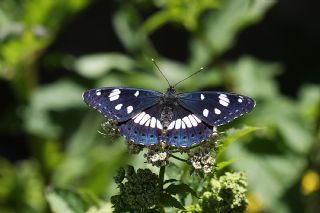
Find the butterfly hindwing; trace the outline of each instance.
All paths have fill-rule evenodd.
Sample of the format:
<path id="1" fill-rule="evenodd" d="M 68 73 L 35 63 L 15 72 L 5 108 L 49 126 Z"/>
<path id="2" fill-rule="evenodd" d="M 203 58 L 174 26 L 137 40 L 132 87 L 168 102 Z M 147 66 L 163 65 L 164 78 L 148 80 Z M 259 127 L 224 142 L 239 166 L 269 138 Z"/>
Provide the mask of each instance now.
<path id="1" fill-rule="evenodd" d="M 176 106 L 173 111 L 173 120 L 167 128 L 164 140 L 167 144 L 171 146 L 182 147 L 189 147 L 195 144 L 198 144 L 203 141 L 207 139 L 212 132 L 212 128 L 211 128 L 206 124 L 201 121 L 201 119 L 193 113 L 187 110 L 180 106 Z"/>
<path id="2" fill-rule="evenodd" d="M 115 121 L 120 122 L 126 121 L 128 120 L 145 109 L 154 105 L 159 102 L 159 97 L 161 93 L 154 91 L 134 88 L 112 87 L 107 87 L 103 88 L 93 89 L 84 92 L 83 97 L 84 101 L 91 107 L 97 110 L 106 117 Z"/>
<path id="3" fill-rule="evenodd" d="M 205 91 L 201 92 L 197 92 L 178 94 L 178 101 L 180 105 L 189 110 L 195 114 L 203 121 L 208 124 L 212 126 L 217 126 L 222 125 L 228 123 L 238 117 L 251 111 L 255 105 L 255 101 L 248 97 L 232 93 L 218 92 Z"/>
<path id="4" fill-rule="evenodd" d="M 123 123 L 119 124 L 119 130 L 121 134 L 125 136 L 128 140 L 132 141 L 137 144 L 141 144 L 147 146 L 157 144 L 159 143 L 161 132 L 163 128 L 159 119 L 160 113 L 160 106 L 156 105 L 144 110 L 133 117 L 129 120 Z"/>

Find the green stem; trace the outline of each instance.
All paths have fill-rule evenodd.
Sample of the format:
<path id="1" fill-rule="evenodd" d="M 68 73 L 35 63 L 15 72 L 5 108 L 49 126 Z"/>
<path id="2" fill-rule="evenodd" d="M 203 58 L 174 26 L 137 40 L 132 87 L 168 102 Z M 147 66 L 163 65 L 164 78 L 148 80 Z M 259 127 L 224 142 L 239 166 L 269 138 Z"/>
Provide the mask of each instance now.
<path id="1" fill-rule="evenodd" d="M 159 175 L 159 184 L 161 188 L 162 192 L 163 195 L 164 176 L 165 172 L 165 166 L 161 166 L 160 168 Z M 165 213 L 165 211 L 163 205 L 159 205 L 159 209 L 160 213 Z"/>
<path id="2" fill-rule="evenodd" d="M 178 160 L 185 162 L 185 163 L 189 164 L 189 161 L 186 160 L 178 157 L 174 155 L 169 155 L 172 157 Z"/>
<path id="3" fill-rule="evenodd" d="M 159 183 L 161 188 L 163 189 L 164 177 L 165 170 L 165 166 L 161 166 L 160 168 L 159 175 L 160 182 Z"/>

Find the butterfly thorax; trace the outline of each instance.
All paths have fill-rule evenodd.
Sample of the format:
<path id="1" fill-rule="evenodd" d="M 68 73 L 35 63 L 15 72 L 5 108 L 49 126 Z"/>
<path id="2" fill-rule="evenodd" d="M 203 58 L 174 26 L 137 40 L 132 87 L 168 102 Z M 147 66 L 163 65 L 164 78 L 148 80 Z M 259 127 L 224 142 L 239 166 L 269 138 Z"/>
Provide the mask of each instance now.
<path id="1" fill-rule="evenodd" d="M 176 91 L 175 91 L 174 87 L 169 87 L 167 90 L 160 99 L 161 114 L 160 121 L 162 124 L 164 129 L 167 129 L 168 125 L 169 126 L 173 119 L 173 113 L 174 109 L 178 104 L 178 100 L 175 94 Z"/>

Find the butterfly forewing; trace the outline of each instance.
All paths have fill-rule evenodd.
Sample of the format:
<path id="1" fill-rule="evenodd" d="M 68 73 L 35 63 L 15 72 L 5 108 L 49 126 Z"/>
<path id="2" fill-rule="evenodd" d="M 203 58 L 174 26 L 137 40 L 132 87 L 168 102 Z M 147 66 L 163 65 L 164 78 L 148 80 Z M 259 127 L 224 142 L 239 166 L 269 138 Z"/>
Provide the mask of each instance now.
<path id="1" fill-rule="evenodd" d="M 161 93 L 156 91 L 133 88 L 113 87 L 106 87 L 104 88 L 92 89 L 84 92 L 83 97 L 84 101 L 91 107 L 97 110 L 106 117 L 110 119 L 114 120 L 118 122 L 123 122 L 128 120 L 145 109 L 150 107 L 158 103 Z"/>
<path id="2" fill-rule="evenodd" d="M 197 92 L 178 94 L 178 101 L 181 106 L 192 112 L 200 118 L 204 122 L 212 126 L 217 126 L 222 125 L 228 123 L 238 117 L 242 115 L 251 111 L 255 105 L 255 101 L 248 97 L 232 93 L 216 92 L 206 91 L 201 92 Z"/>

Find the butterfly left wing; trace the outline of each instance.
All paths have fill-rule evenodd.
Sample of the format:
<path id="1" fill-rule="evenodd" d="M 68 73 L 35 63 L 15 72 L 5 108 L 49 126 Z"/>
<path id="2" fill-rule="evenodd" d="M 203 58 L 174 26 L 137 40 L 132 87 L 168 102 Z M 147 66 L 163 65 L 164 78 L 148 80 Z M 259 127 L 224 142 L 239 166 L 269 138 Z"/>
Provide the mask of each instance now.
<path id="1" fill-rule="evenodd" d="M 121 134 L 125 136 L 126 139 L 131 141 L 137 144 L 145 145 L 146 146 L 158 144 L 160 142 L 162 133 L 163 127 L 159 119 L 161 112 L 161 108 L 158 104 L 144 110 L 137 114 L 129 120 L 125 122 L 119 124 L 119 130 Z"/>
<path id="2" fill-rule="evenodd" d="M 103 88 L 92 89 L 87 91 L 83 93 L 83 100 L 91 107 L 95 109 L 108 118 L 114 120 L 118 122 L 123 122 L 128 120 L 145 109 L 150 107 L 158 103 L 162 93 L 150 90 L 139 89 L 135 88 L 111 87 L 107 87 Z"/>
<path id="3" fill-rule="evenodd" d="M 217 126 L 222 125 L 228 123 L 238 117 L 249 112 L 253 109 L 255 105 L 255 101 L 249 97 L 232 93 L 218 92 L 204 91 L 202 92 L 183 93 L 178 95 L 178 101 L 180 105 L 189 110 L 199 117 L 203 121 L 208 124 L 212 126 Z"/>

